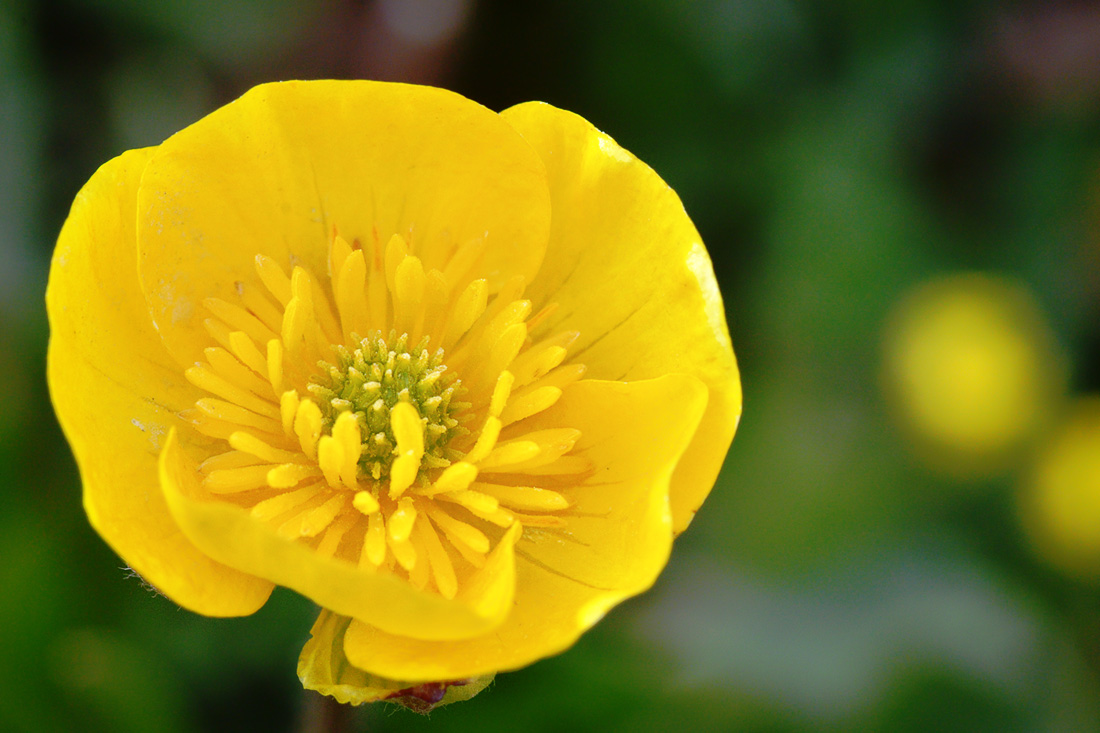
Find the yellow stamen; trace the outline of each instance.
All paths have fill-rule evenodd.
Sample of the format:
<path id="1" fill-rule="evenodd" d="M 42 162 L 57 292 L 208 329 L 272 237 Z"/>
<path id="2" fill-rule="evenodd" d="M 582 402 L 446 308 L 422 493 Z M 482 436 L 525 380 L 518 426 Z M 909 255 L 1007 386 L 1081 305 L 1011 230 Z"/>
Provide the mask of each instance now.
<path id="1" fill-rule="evenodd" d="M 417 560 L 417 554 L 415 549 L 411 543 L 406 540 L 401 542 L 395 540 L 387 536 L 386 543 L 396 559 L 399 565 L 407 571 L 411 571 L 415 568 Z"/>
<path id="2" fill-rule="evenodd" d="M 285 306 L 291 298 L 290 280 L 277 262 L 269 257 L 261 254 L 256 256 L 255 261 L 256 270 L 265 286 L 281 305 Z"/>
<path id="3" fill-rule="evenodd" d="M 348 255 L 338 273 L 337 306 L 340 315 L 345 341 L 351 341 L 353 333 L 363 331 L 369 322 L 369 309 L 366 292 L 366 266 L 363 250 L 356 250 Z"/>
<path id="4" fill-rule="evenodd" d="M 416 334 L 416 314 L 423 314 L 425 278 L 422 262 L 416 257 L 407 255 L 401 262 L 395 271 L 393 296 L 394 306 L 394 326 L 397 331 Z"/>
<path id="5" fill-rule="evenodd" d="M 232 384 L 262 398 L 270 396 L 270 387 L 268 383 L 254 374 L 249 368 L 244 365 L 230 352 L 220 347 L 211 347 L 204 350 L 204 354 L 215 373 Z"/>
<path id="6" fill-rule="evenodd" d="M 563 393 L 559 387 L 545 386 L 538 386 L 518 393 L 511 398 L 500 415 L 501 421 L 504 425 L 509 425 L 541 412 L 556 403 Z"/>
<path id="7" fill-rule="evenodd" d="M 408 248 L 404 239 L 399 234 L 393 234 L 386 244 L 384 257 L 385 269 L 386 287 L 390 293 L 395 293 L 395 288 L 396 274 L 398 266 L 404 261 L 408 254 Z"/>
<path id="8" fill-rule="evenodd" d="M 318 456 L 318 463 L 329 485 L 334 488 L 340 486 L 340 470 L 344 460 L 343 447 L 341 443 L 328 434 L 320 437 L 317 448 Z"/>
<path id="9" fill-rule="evenodd" d="M 203 482 L 203 486 L 212 493 L 222 494 L 248 491 L 267 486 L 267 475 L 271 467 L 269 464 L 264 464 L 237 468 L 228 468 L 209 471 Z"/>
<path id="10" fill-rule="evenodd" d="M 389 537 L 396 542 L 403 542 L 409 539 L 417 515 L 417 511 L 412 499 L 404 496 L 398 503 L 397 509 L 389 516 L 388 527 Z"/>
<path id="11" fill-rule="evenodd" d="M 324 557 L 331 557 L 335 555 L 341 542 L 348 532 L 358 521 L 357 515 L 350 513 L 344 513 L 337 518 L 325 531 L 321 540 L 316 549 L 319 556 Z"/>
<path id="12" fill-rule="evenodd" d="M 365 537 L 363 552 L 363 557 L 376 567 L 382 564 L 386 556 L 385 522 L 381 512 L 374 512 L 368 518 L 368 527 Z"/>
<path id="13" fill-rule="evenodd" d="M 311 400 L 304 400 L 299 404 L 294 422 L 294 429 L 304 453 L 311 459 L 317 459 L 317 442 L 320 438 L 322 427 L 322 414 L 317 405 Z"/>
<path id="14" fill-rule="evenodd" d="M 284 433 L 290 435 L 294 425 L 300 402 L 297 392 L 292 389 L 283 393 L 280 400 L 280 406 L 281 420 Z"/>
<path id="15" fill-rule="evenodd" d="M 481 279 L 472 282 L 466 287 L 457 300 L 452 311 L 450 326 L 444 344 L 445 348 L 455 342 L 464 335 L 485 311 L 487 305 L 488 291 L 487 280 Z"/>
<path id="16" fill-rule="evenodd" d="M 429 488 L 418 492 L 422 495 L 430 496 L 440 493 L 461 490 L 467 488 L 474 480 L 478 474 L 477 467 L 466 461 L 459 461 L 446 468 Z"/>
<path id="17" fill-rule="evenodd" d="M 268 363 L 266 357 L 259 350 L 256 345 L 248 335 L 242 331 L 234 331 L 229 334 L 230 349 L 237 358 L 256 373 L 266 377 L 268 373 Z"/>
<path id="18" fill-rule="evenodd" d="M 538 456 L 542 449 L 538 442 L 524 440 L 517 440 L 501 444 L 495 448 L 483 459 L 478 464 L 479 470 L 484 471 L 507 468 L 530 460 Z"/>
<path id="19" fill-rule="evenodd" d="M 464 459 L 469 463 L 478 464 L 491 454 L 501 431 L 502 424 L 499 418 L 490 416 L 486 420 L 485 424 L 474 446 Z"/>
<path id="20" fill-rule="evenodd" d="M 307 513 L 301 526 L 300 535 L 304 537 L 315 537 L 331 525 L 336 518 L 345 509 L 346 497 L 342 494 L 337 494 Z"/>
<path id="21" fill-rule="evenodd" d="M 447 494 L 442 494 L 438 497 L 443 500 L 454 502 L 473 511 L 489 514 L 496 512 L 499 507 L 499 502 L 495 497 L 472 490 L 464 490 Z"/>
<path id="22" fill-rule="evenodd" d="M 344 412 L 337 418 L 332 429 L 332 437 L 341 447 L 342 460 L 339 466 L 339 475 L 344 485 L 351 489 L 357 487 L 358 462 L 362 448 L 360 427 L 354 414 L 350 412 Z"/>
<path id="23" fill-rule="evenodd" d="M 359 491 L 354 495 L 353 502 L 354 508 L 363 514 L 369 516 L 379 511 L 380 506 L 377 500 L 369 491 Z"/>
<path id="24" fill-rule="evenodd" d="M 204 307 L 233 330 L 243 331 L 257 341 L 264 342 L 275 336 L 274 332 L 254 315 L 240 307 L 217 298 L 205 298 L 203 302 Z"/>
<path id="25" fill-rule="evenodd" d="M 229 402 L 249 410 L 254 413 L 274 419 L 279 419 L 279 411 L 272 403 L 244 390 L 202 366 L 189 367 L 185 372 L 185 376 L 192 384 L 210 393 L 223 398 Z"/>
<path id="26" fill-rule="evenodd" d="M 455 518 L 436 506 L 429 506 L 426 511 L 431 520 L 439 527 L 456 546 L 460 544 L 465 546 L 478 553 L 484 553 L 488 551 L 490 546 L 488 538 L 479 530 L 472 526 Z"/>
<path id="27" fill-rule="evenodd" d="M 198 409 L 209 416 L 226 422 L 255 428 L 270 433 L 279 434 L 278 422 L 270 417 L 262 416 L 235 404 L 214 398 L 201 398 L 194 403 Z"/>
<path id="28" fill-rule="evenodd" d="M 228 442 L 233 448 L 271 463 L 286 463 L 294 461 L 299 457 L 296 453 L 276 448 L 261 440 L 251 433 L 243 431 L 238 431 L 229 436 Z"/>
<path id="29" fill-rule="evenodd" d="M 354 251 L 351 246 L 344 238 L 334 231 L 332 241 L 330 245 L 330 270 L 329 274 L 333 281 L 334 289 L 338 290 L 337 283 L 339 274 L 342 270 L 347 257 Z"/>
<path id="30" fill-rule="evenodd" d="M 281 318 L 279 309 L 274 306 L 269 299 L 256 290 L 244 284 L 237 284 L 241 299 L 248 311 L 267 327 L 273 331 L 278 329 Z"/>
<path id="31" fill-rule="evenodd" d="M 457 592 L 457 580 L 453 564 L 434 529 L 430 521 L 422 521 L 415 524 L 414 531 L 425 550 L 436 586 L 442 596 L 448 599 L 453 599 Z"/>
<path id="32" fill-rule="evenodd" d="M 514 377 L 509 371 L 503 371 L 499 375 L 490 400 L 489 414 L 494 417 L 500 417 L 509 397 L 514 381 Z"/>
<path id="33" fill-rule="evenodd" d="M 570 503 L 563 495 L 555 491 L 535 487 L 477 483 L 476 489 L 497 498 L 501 504 L 513 508 L 524 510 L 547 511 L 559 511 L 569 507 Z"/>
<path id="34" fill-rule="evenodd" d="M 397 498 L 413 484 L 420 469 L 420 462 L 424 452 L 424 426 L 416 409 L 410 403 L 400 402 L 390 410 L 391 426 L 397 445 L 393 462 L 390 469 L 390 485 L 389 494 L 391 498 Z"/>
<path id="35" fill-rule="evenodd" d="M 259 462 L 255 456 L 235 450 L 229 451 L 209 457 L 200 464 L 199 469 L 204 473 L 208 473 L 215 470 L 230 468 L 237 468 L 259 464 Z"/>
<path id="36" fill-rule="evenodd" d="M 259 502 L 251 509 L 250 514 L 255 518 L 262 521 L 269 521 L 285 514 L 294 508 L 302 506 L 322 493 L 322 488 L 317 485 L 309 485 Z"/>
<path id="37" fill-rule="evenodd" d="M 287 463 L 272 468 L 268 471 L 266 479 L 268 484 L 274 488 L 290 488 L 298 484 L 304 479 L 317 476 L 320 472 L 316 466 Z"/>
<path id="38" fill-rule="evenodd" d="M 284 376 L 283 361 L 284 352 L 282 342 L 277 338 L 273 338 L 267 342 L 267 375 L 273 390 L 277 395 L 280 392 Z"/>

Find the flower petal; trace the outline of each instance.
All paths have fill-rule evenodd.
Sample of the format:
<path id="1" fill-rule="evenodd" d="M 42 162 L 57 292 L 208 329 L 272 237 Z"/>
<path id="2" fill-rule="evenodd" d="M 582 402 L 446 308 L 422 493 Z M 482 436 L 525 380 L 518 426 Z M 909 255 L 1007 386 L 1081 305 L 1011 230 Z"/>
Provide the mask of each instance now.
<path id="1" fill-rule="evenodd" d="M 287 270 L 292 262 L 306 266 L 317 276 L 326 275 L 329 243 L 335 226 L 346 240 L 385 245 L 393 234 L 403 235 L 426 269 L 441 268 L 458 246 L 474 253 L 471 270 L 495 287 L 517 273 L 531 279 L 542 259 L 549 225 L 549 199 L 542 162 L 511 126 L 490 111 L 458 95 L 440 89 L 365 81 L 314 81 L 262 85 L 165 141 L 151 161 L 139 191 L 141 278 L 155 320 L 169 350 L 187 364 L 195 360 L 208 341 L 202 327 L 202 299 L 212 296 L 235 301 L 235 282 L 254 282 L 254 256 L 263 252 Z"/>
<path id="2" fill-rule="evenodd" d="M 415 680 L 451 679 L 513 669 L 565 649 L 616 604 L 649 588 L 666 563 L 672 542 L 672 526 L 668 501 L 669 479 L 705 411 L 708 391 L 696 377 L 672 374 L 658 379 L 627 383 L 583 381 L 567 387 L 558 403 L 538 417 L 541 427 L 572 425 L 584 432 L 576 450 L 600 468 L 586 483 L 568 492 L 574 507 L 562 514 L 569 524 L 560 531 L 529 529 L 517 546 L 517 590 L 515 605 L 504 624 L 490 634 L 461 641 L 432 643 L 391 634 L 354 620 L 345 632 L 345 653 L 352 664 L 371 673 Z"/>
<path id="3" fill-rule="evenodd" d="M 431 704 L 416 696 L 420 686 L 415 682 L 393 680 L 369 674 L 349 664 L 344 652 L 344 634 L 352 619 L 322 610 L 311 631 L 311 637 L 299 657 L 298 674 L 304 687 L 335 698 L 339 703 L 356 705 L 384 700 L 401 701 L 407 698 L 406 707 L 414 707 L 411 703 L 419 702 L 418 712 L 424 712 L 435 707 L 469 699 L 488 686 L 494 678 L 493 674 L 452 682 L 439 680 L 437 689 L 430 691 L 442 694 L 442 698 Z"/>
<path id="4" fill-rule="evenodd" d="M 336 613 L 361 619 L 395 633 L 426 639 L 450 639 L 465 638 L 490 631 L 501 623 L 512 603 L 515 578 L 513 548 L 517 533 L 506 533 L 481 569 L 468 580 L 452 602 L 430 592 L 416 590 L 407 581 L 384 572 L 361 568 L 336 558 L 324 556 L 301 543 L 281 537 L 275 529 L 253 518 L 247 510 L 216 500 L 203 489 L 196 468 L 185 455 L 172 430 L 160 455 L 161 485 L 171 512 L 188 538 L 210 556 L 230 566 L 267 579 L 297 591 Z"/>
<path id="5" fill-rule="evenodd" d="M 158 487 L 157 456 L 163 436 L 178 422 L 176 411 L 193 403 L 197 394 L 164 350 L 150 320 L 138 286 L 134 230 L 137 185 L 152 149 L 127 152 L 102 166 L 79 193 L 57 242 L 46 297 L 51 327 L 47 377 L 58 418 L 74 452 L 83 479 L 85 509 L 94 528 L 137 574 L 180 605 L 209 616 L 249 615 L 264 604 L 273 584 L 222 566 L 199 551 L 180 532 L 169 514 Z"/>
<path id="6" fill-rule="evenodd" d="M 742 409 L 739 376 L 711 263 L 699 236 L 675 193 L 647 166 L 580 117 L 541 103 L 524 103 L 501 113 L 544 158 L 550 185 L 554 219 L 543 267 L 527 292 L 534 302 L 557 302 L 561 308 L 547 321 L 551 329 L 577 329 L 582 334 L 573 357 L 589 366 L 589 376 L 601 379 L 644 379 L 675 372 L 697 375 L 711 391 L 706 415 L 673 478 L 671 499 L 675 530 L 683 531 L 712 487 L 732 439 Z"/>

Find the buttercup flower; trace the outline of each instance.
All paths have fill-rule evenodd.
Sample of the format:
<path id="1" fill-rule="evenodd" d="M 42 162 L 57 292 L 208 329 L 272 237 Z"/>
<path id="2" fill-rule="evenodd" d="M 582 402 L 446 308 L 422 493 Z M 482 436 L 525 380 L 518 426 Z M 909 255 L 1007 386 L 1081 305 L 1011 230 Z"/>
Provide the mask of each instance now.
<path id="1" fill-rule="evenodd" d="M 401 695 L 431 702 L 472 695 L 497 671 L 514 669 L 565 649 L 615 604 L 648 588 L 667 561 L 673 536 L 687 526 L 715 480 L 741 412 L 738 374 L 710 261 L 677 196 L 651 170 L 581 118 L 544 104 L 526 103 L 497 114 L 443 89 L 361 81 L 322 81 L 262 85 L 153 148 L 130 151 L 104 165 L 81 190 L 58 240 L 46 298 L 50 317 L 49 382 L 55 406 L 80 468 L 88 517 L 99 533 L 137 573 L 180 606 L 215 617 L 257 611 L 277 584 L 302 593 L 323 608 L 299 664 L 303 683 L 348 703 Z"/>
<path id="2" fill-rule="evenodd" d="M 1020 448 L 1039 431 L 1058 402 L 1066 379 L 1055 339 L 1032 293 L 1020 282 L 986 273 L 953 273 L 920 283 L 898 303 L 887 326 L 884 368 L 888 397 L 914 448 L 935 468 L 960 477 L 974 477 L 998 473 L 1020 456 Z"/>

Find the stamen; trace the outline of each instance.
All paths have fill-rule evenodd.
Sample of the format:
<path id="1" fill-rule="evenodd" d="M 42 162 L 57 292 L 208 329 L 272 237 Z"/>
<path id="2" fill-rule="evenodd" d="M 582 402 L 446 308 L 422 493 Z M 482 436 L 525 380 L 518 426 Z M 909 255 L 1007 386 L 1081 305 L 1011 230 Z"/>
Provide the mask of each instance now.
<path id="1" fill-rule="evenodd" d="M 330 435 L 320 436 L 317 449 L 319 465 L 330 487 L 336 487 L 340 485 L 340 470 L 344 460 L 343 445 Z"/>
<path id="2" fill-rule="evenodd" d="M 368 520 L 368 528 L 366 532 L 362 557 L 375 567 L 380 566 L 385 559 L 386 553 L 385 523 L 381 512 L 376 512 L 369 515 Z"/>
<path id="3" fill-rule="evenodd" d="M 354 525 L 359 521 L 357 516 L 352 513 L 345 513 L 340 515 L 325 531 L 321 540 L 316 549 L 319 556 L 324 557 L 331 557 L 336 554 L 343 539 Z"/>
<path id="4" fill-rule="evenodd" d="M 282 342 L 277 338 L 273 338 L 267 342 L 267 375 L 273 390 L 277 395 L 280 392 L 283 381 L 284 370 L 283 369 L 283 356 L 284 354 Z"/>
<path id="5" fill-rule="evenodd" d="M 306 465 L 288 463 L 271 468 L 266 475 L 267 484 L 274 488 L 291 488 L 307 478 L 314 477 L 321 473 L 318 467 Z"/>
<path id="6" fill-rule="evenodd" d="M 481 465 L 486 458 L 492 453 L 502 427 L 502 423 L 498 418 L 490 416 L 486 420 L 485 424 L 474 446 L 465 458 L 469 463 Z"/>
<path id="7" fill-rule="evenodd" d="M 291 298 L 290 282 L 284 271 L 276 261 L 262 254 L 258 254 L 255 259 L 255 264 L 257 273 L 268 290 L 284 308 Z"/>
<path id="8" fill-rule="evenodd" d="M 436 506 L 429 506 L 426 511 L 431 520 L 441 529 L 455 545 L 464 545 L 475 552 L 480 553 L 489 552 L 489 539 L 479 530 L 472 526 L 453 517 Z"/>
<path id="9" fill-rule="evenodd" d="M 398 503 L 397 508 L 389 517 L 388 525 L 389 537 L 396 542 L 404 542 L 410 537 L 417 513 L 413 500 L 409 497 L 404 497 Z"/>
<path id="10" fill-rule="evenodd" d="M 419 471 L 421 459 L 424 454 L 424 429 L 420 417 L 412 405 L 402 402 L 394 406 L 390 412 L 392 430 L 397 442 L 394 459 L 390 471 L 390 485 L 389 494 L 391 498 L 397 498 L 414 482 Z"/>
<path id="11" fill-rule="evenodd" d="M 321 435 L 322 421 L 321 411 L 312 400 L 304 400 L 299 403 L 294 422 L 294 429 L 304 453 L 311 459 L 317 459 L 317 443 Z"/>
<path id="12" fill-rule="evenodd" d="M 268 363 L 266 358 L 259 350 L 256 345 L 248 335 L 241 331 L 234 331 L 229 334 L 230 347 L 235 356 L 243 363 L 259 375 L 268 376 Z"/>
<path id="13" fill-rule="evenodd" d="M 466 287 L 457 300 L 452 311 L 450 326 L 444 341 L 444 347 L 449 347 L 465 334 L 482 315 L 485 311 L 487 305 L 488 291 L 487 280 L 481 279 L 472 282 Z"/>
<path id="14" fill-rule="evenodd" d="M 275 419 L 279 419 L 279 411 L 273 404 L 233 384 L 202 366 L 195 366 L 187 369 L 184 374 L 189 381 L 197 387 L 259 415 Z"/>
<path id="15" fill-rule="evenodd" d="M 547 409 L 558 401 L 562 394 L 562 390 L 558 387 L 546 386 L 538 386 L 515 394 L 509 401 L 500 415 L 501 421 L 504 425 L 509 425 L 541 412 Z"/>
<path id="16" fill-rule="evenodd" d="M 465 489 L 474 481 L 478 472 L 477 467 L 466 461 L 459 461 L 446 468 L 431 486 L 419 492 L 422 496 L 430 496 L 441 493 Z"/>
<path id="17" fill-rule="evenodd" d="M 489 410 L 489 414 L 494 417 L 500 417 L 506 404 L 515 380 L 513 375 L 507 371 L 502 371 L 499 376 L 492 394 Z"/>
<path id="18" fill-rule="evenodd" d="M 398 332 L 416 333 L 416 315 L 423 313 L 425 282 L 425 276 L 421 261 L 413 256 L 407 256 L 401 262 L 395 271 L 393 297 L 395 314 L 394 319 L 394 327 Z"/>
<path id="19" fill-rule="evenodd" d="M 253 427 L 262 431 L 278 434 L 278 422 L 270 417 L 262 416 L 235 404 L 214 398 L 201 398 L 194 403 L 198 409 L 211 417 L 241 426 Z"/>
<path id="20" fill-rule="evenodd" d="M 229 382 L 262 398 L 266 398 L 270 393 L 270 387 L 268 383 L 255 375 L 250 369 L 245 366 L 230 352 L 220 347 L 211 347 L 204 350 L 204 354 L 215 373 Z"/>
<path id="21" fill-rule="evenodd" d="M 386 543 L 400 566 L 406 570 L 411 572 L 415 567 L 417 562 L 417 554 L 415 549 L 411 543 L 407 540 L 403 541 L 394 540 L 391 536 L 386 536 Z"/>
<path id="22" fill-rule="evenodd" d="M 235 450 L 234 450 L 212 456 L 203 461 L 199 467 L 202 472 L 207 473 L 214 470 L 229 468 L 237 468 L 255 465 L 259 462 L 255 456 Z"/>
<path id="23" fill-rule="evenodd" d="M 276 335 L 272 330 L 251 313 L 239 307 L 217 298 L 206 298 L 203 302 L 204 307 L 233 330 L 243 331 L 258 342 L 265 342 Z"/>
<path id="24" fill-rule="evenodd" d="M 570 503 L 563 495 L 555 491 L 535 487 L 477 483 L 475 488 L 497 498 L 501 504 L 521 510 L 550 511 L 559 511 L 569 507 Z"/>
<path id="25" fill-rule="evenodd" d="M 393 234 L 386 244 L 384 257 L 386 281 L 387 288 L 390 293 L 394 293 L 396 289 L 396 276 L 397 268 L 409 254 L 407 245 L 404 239 L 398 234 Z"/>
<path id="26" fill-rule="evenodd" d="M 380 506 L 377 500 L 369 491 L 359 491 L 354 495 L 353 502 L 353 507 L 364 515 L 369 516 L 379 511 Z"/>
<path id="27" fill-rule="evenodd" d="M 430 521 L 420 521 L 414 527 L 414 531 L 420 542 L 425 549 L 436 586 L 442 596 L 448 599 L 453 599 L 457 592 L 457 579 L 453 564 L 434 529 Z"/>
<path id="28" fill-rule="evenodd" d="M 366 265 L 363 250 L 355 250 L 346 257 L 338 273 L 337 304 L 345 340 L 350 341 L 353 333 L 366 328 L 369 323 L 369 308 L 366 296 Z"/>
<path id="29" fill-rule="evenodd" d="M 322 488 L 318 485 L 309 485 L 296 490 L 281 494 L 259 502 L 250 511 L 251 516 L 261 521 L 269 521 L 285 514 L 296 507 L 303 506 L 322 493 Z"/>
<path id="30" fill-rule="evenodd" d="M 208 473 L 203 481 L 203 486 L 212 493 L 222 494 L 244 492 L 267 486 L 267 476 L 271 466 L 267 464 L 236 468 L 229 468 L 213 470 Z"/>
<path id="31" fill-rule="evenodd" d="M 252 434 L 244 431 L 238 431 L 229 436 L 229 444 L 237 450 L 271 463 L 285 463 L 294 461 L 299 457 L 296 453 L 276 448 L 261 440 Z"/>
<path id="32" fill-rule="evenodd" d="M 342 494 L 336 494 L 314 509 L 307 513 L 300 529 L 300 535 L 304 537 L 315 537 L 323 531 L 328 528 L 345 507 L 346 497 Z"/>

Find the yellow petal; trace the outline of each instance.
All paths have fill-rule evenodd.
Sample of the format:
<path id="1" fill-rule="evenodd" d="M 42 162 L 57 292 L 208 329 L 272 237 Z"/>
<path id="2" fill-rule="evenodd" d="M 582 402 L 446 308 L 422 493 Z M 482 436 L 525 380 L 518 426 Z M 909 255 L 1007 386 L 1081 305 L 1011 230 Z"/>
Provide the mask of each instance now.
<path id="1" fill-rule="evenodd" d="M 77 196 L 54 253 L 46 299 L 51 328 L 48 368 L 50 391 L 60 423 L 72 447 L 82 477 L 85 507 L 92 525 L 133 570 L 175 602 L 197 612 L 220 617 L 250 614 L 265 603 L 273 584 L 223 566 L 202 553 L 182 535 L 172 519 L 157 486 L 157 453 L 168 430 L 179 422 L 174 413 L 194 404 L 200 393 L 184 379 L 182 371 L 161 346 L 138 287 L 135 231 L 137 186 L 152 149 L 130 151 L 102 166 Z"/>
<path id="2" fill-rule="evenodd" d="M 503 625 L 489 634 L 468 640 L 431 643 L 387 633 L 357 621 L 348 626 L 344 649 L 351 664 L 375 674 L 418 680 L 452 679 L 517 668 L 567 648 L 612 606 L 649 588 L 667 561 L 673 534 L 668 499 L 670 477 L 706 409 L 707 390 L 697 378 L 683 375 L 671 375 L 657 379 L 631 383 L 582 382 L 566 387 L 559 402 L 536 418 L 544 429 L 569 424 L 584 433 L 576 448 L 600 468 L 587 484 L 572 490 L 573 510 L 561 513 L 568 525 L 558 534 L 517 544 L 517 590 L 514 607 Z"/>
<path id="3" fill-rule="evenodd" d="M 456 639 L 486 633 L 500 624 L 511 607 L 514 590 L 513 536 L 501 540 L 486 567 L 471 576 L 452 602 L 432 592 L 419 591 L 389 573 L 360 568 L 346 561 L 318 554 L 305 544 L 278 536 L 276 529 L 251 517 L 247 510 L 212 499 L 198 482 L 199 475 L 183 453 L 173 431 L 168 434 L 160 459 L 161 488 L 170 510 L 185 535 L 204 552 L 227 565 L 298 591 L 323 607 L 362 620 L 395 633 L 427 639 Z"/>
<path id="4" fill-rule="evenodd" d="M 141 275 L 153 316 L 169 349 L 191 364 L 208 344 L 201 325 L 203 300 L 209 296 L 236 303 L 235 281 L 261 288 L 254 265 L 256 254 L 265 254 L 284 269 L 297 262 L 318 277 L 328 271 L 329 242 L 334 225 L 345 238 L 384 243 L 399 233 L 426 270 L 443 269 L 455 248 L 465 247 L 479 254 L 453 286 L 462 288 L 474 277 L 487 277 L 492 292 L 514 274 L 532 278 L 542 259 L 549 225 L 549 201 L 542 162 L 512 127 L 494 113 L 454 93 L 434 88 L 363 81 L 317 81 L 264 84 L 168 139 L 158 149 L 142 179 L 138 202 Z"/>
<path id="5" fill-rule="evenodd" d="M 536 303 L 558 302 L 561 308 L 547 319 L 548 331 L 577 328 L 582 336 L 572 349 L 589 368 L 588 376 L 598 379 L 637 380 L 677 372 L 698 376 L 711 392 L 706 415 L 672 481 L 672 506 L 676 531 L 684 530 L 711 488 L 730 444 L 742 408 L 739 377 L 710 260 L 678 197 L 653 171 L 577 115 L 540 103 L 527 103 L 506 110 L 502 116 L 519 130 L 546 162 L 553 209 L 552 229 L 544 265 L 526 293 Z"/>

